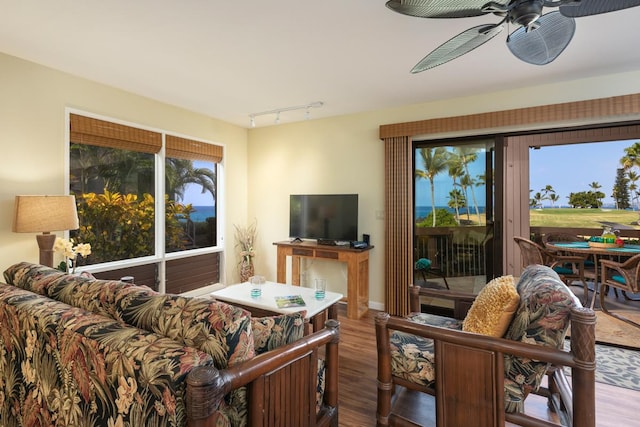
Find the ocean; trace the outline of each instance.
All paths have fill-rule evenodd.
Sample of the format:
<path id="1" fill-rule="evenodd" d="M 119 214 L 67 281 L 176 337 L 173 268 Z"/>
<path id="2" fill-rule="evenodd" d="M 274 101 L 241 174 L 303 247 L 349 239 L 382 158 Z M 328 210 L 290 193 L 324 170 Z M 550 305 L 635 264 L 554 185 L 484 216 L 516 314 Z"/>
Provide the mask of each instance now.
<path id="1" fill-rule="evenodd" d="M 415 214 L 415 218 L 426 218 L 430 213 L 432 209 L 431 206 L 416 206 Z M 444 209 L 450 213 L 455 214 L 455 209 L 451 208 L 447 206 L 436 206 L 436 209 Z M 475 209 L 473 206 L 469 206 L 469 215 L 475 215 Z M 478 209 L 481 214 L 485 213 L 485 206 L 479 206 Z M 466 207 L 459 210 L 460 215 L 466 215 Z"/>
<path id="2" fill-rule="evenodd" d="M 205 222 L 207 218 L 211 217 L 215 217 L 215 206 L 193 206 L 194 210 L 190 216 L 191 220 L 195 222 Z"/>

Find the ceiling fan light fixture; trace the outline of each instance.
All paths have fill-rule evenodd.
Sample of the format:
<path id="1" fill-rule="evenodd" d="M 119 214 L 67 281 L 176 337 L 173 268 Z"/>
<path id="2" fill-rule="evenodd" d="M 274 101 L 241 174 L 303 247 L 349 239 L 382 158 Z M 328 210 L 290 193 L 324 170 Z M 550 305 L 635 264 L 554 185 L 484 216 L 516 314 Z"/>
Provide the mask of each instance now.
<path id="1" fill-rule="evenodd" d="M 510 34 L 507 41 L 507 45 L 510 51 L 519 59 L 525 62 L 535 65 L 545 65 L 550 63 L 556 59 L 564 50 L 570 42 L 575 32 L 575 19 L 563 16 L 558 10 L 544 15 L 538 20 L 539 27 L 533 31 L 527 31 L 525 27 L 521 27 Z"/>

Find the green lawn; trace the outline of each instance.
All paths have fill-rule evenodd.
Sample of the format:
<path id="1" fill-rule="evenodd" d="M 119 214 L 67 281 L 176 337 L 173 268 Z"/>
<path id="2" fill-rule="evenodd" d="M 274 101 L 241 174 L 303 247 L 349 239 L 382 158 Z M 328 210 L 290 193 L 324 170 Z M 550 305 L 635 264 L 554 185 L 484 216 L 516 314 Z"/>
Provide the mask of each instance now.
<path id="1" fill-rule="evenodd" d="M 631 211 L 610 209 L 583 209 L 561 208 L 547 208 L 543 209 L 534 209 L 530 210 L 530 225 L 535 226 L 601 228 L 602 226 L 599 221 L 613 222 L 640 229 L 638 225 L 639 215 L 638 211 Z"/>

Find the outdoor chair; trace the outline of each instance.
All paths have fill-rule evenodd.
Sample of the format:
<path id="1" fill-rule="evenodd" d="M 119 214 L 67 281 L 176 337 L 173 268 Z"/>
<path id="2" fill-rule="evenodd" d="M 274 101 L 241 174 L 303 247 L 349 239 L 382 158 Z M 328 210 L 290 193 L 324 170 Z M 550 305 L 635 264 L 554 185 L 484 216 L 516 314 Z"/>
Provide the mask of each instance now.
<path id="1" fill-rule="evenodd" d="M 549 266 L 559 275 L 563 282 L 569 286 L 575 281 L 579 281 L 583 284 L 584 291 L 585 305 L 588 305 L 589 297 L 589 288 L 585 278 L 585 270 L 584 266 L 586 257 L 574 255 L 564 255 L 560 253 L 551 251 L 526 238 L 515 236 L 514 240 L 519 246 L 521 253 L 523 267 L 536 264 Z"/>
<path id="2" fill-rule="evenodd" d="M 430 259 L 426 258 L 419 258 L 415 263 L 414 268 L 416 272 L 420 273 L 425 284 L 427 283 L 427 276 L 434 276 L 443 279 L 444 284 L 446 289 L 450 289 L 445 272 L 438 266 L 433 263 Z M 436 259 L 438 255 L 436 252 Z"/>
<path id="3" fill-rule="evenodd" d="M 542 242 L 546 249 L 552 252 L 558 252 L 558 251 L 550 248 L 546 243 L 556 243 L 560 242 L 564 243 L 571 242 L 585 242 L 585 239 L 576 235 L 562 232 L 554 232 L 550 233 L 547 233 L 542 236 Z M 594 261 L 587 256 L 584 261 L 584 277 L 592 280 L 596 282 L 598 278 L 596 277 L 595 270 L 595 266 Z M 564 254 L 561 251 L 560 254 Z"/>
<path id="4" fill-rule="evenodd" d="M 640 293 L 640 255 L 636 255 L 621 263 L 606 259 L 600 259 L 601 269 L 601 280 L 600 305 L 603 312 L 639 328 L 640 324 L 635 322 L 616 313 L 610 312 L 605 305 L 606 295 L 608 292 L 608 287 L 612 287 L 615 290 L 620 289 L 624 297 L 628 300 L 638 301 L 640 299 L 631 298 L 627 293 L 635 294 Z"/>
<path id="5" fill-rule="evenodd" d="M 531 393 L 545 396 L 563 426 L 595 427 L 595 313 L 584 307 L 553 270 L 543 265 L 533 265 L 526 268 L 515 287 L 511 276 L 494 279 L 480 292 L 464 320 L 433 315 L 419 312 L 419 296 L 435 296 L 455 300 L 475 298 L 469 294 L 410 286 L 411 313 L 405 318 L 379 313 L 375 318 L 378 359 L 377 426 L 504 426 L 506 422 L 527 426 L 549 426 L 553 424 L 525 412 L 525 398 Z M 571 324 L 571 350 L 563 351 L 566 331 Z M 564 367 L 571 369 L 571 379 L 566 378 Z M 546 374 L 548 386 L 540 387 Z"/>

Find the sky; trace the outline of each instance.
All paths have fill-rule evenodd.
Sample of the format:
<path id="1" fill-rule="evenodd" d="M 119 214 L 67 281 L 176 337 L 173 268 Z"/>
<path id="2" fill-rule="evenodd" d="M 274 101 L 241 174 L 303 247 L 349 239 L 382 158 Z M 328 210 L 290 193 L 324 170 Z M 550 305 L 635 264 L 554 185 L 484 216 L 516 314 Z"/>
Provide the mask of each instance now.
<path id="1" fill-rule="evenodd" d="M 565 145 L 544 147 L 530 150 L 530 189 L 537 193 L 550 184 L 560 198 L 560 205 L 566 205 L 571 192 L 589 191 L 589 183 L 598 182 L 601 186 L 600 190 L 606 195 L 604 205 L 614 205 L 611 195 L 616 176 L 616 169 L 620 167 L 620 160 L 624 155 L 624 148 L 631 146 L 637 140 Z M 452 179 L 444 172 L 436 177 L 436 206 L 447 206 Z M 185 202 L 195 205 L 211 205 L 211 194 L 201 194 L 201 187 L 197 185 L 189 185 L 185 192 Z M 429 180 L 419 179 L 416 184 L 417 188 L 416 205 L 421 206 L 431 206 Z M 477 161 L 469 166 L 470 174 L 475 178 L 484 172 L 485 153 L 480 151 Z M 479 206 L 485 206 L 484 189 L 475 187 L 475 195 Z M 195 167 L 205 166 L 199 162 L 194 162 Z M 550 201 L 545 201 L 544 206 L 550 205 Z M 468 197 L 471 206 L 471 193 Z"/>
<path id="2" fill-rule="evenodd" d="M 625 154 L 623 149 L 630 146 L 637 140 L 621 141 L 544 147 L 530 150 L 530 189 L 534 190 L 532 194 L 539 192 L 548 185 L 552 186 L 556 193 L 560 197 L 559 201 L 563 206 L 567 205 L 570 192 L 590 191 L 589 184 L 595 181 L 601 185 L 600 190 L 607 196 L 603 201 L 604 205 L 613 205 L 614 201 L 611 196 L 616 177 L 617 169 L 621 167 L 620 160 Z M 550 205 L 550 201 L 545 201 L 544 206 Z"/>
<path id="3" fill-rule="evenodd" d="M 447 206 L 449 199 L 449 192 L 451 191 L 452 179 L 446 170 L 437 175 L 434 180 L 436 206 Z M 431 206 L 431 196 L 430 183 L 428 179 L 418 179 L 416 182 L 416 206 Z M 469 165 L 469 172 L 473 179 L 477 179 L 477 176 L 485 173 L 484 168 L 486 152 L 480 151 L 478 154 L 477 160 Z M 483 188 L 473 188 L 478 206 L 484 206 L 486 202 Z M 416 168 L 424 170 L 421 157 L 416 151 Z M 469 205 L 473 206 L 471 191 L 470 189 L 467 194 Z"/>
<path id="4" fill-rule="evenodd" d="M 560 198 L 559 203 L 566 207 L 570 193 L 590 190 L 589 184 L 595 181 L 601 185 L 600 190 L 607 196 L 603 201 L 605 206 L 611 206 L 615 203 L 611 197 L 613 186 L 615 181 L 617 168 L 621 167 L 620 160 L 624 155 L 624 149 L 634 144 L 637 140 L 578 144 L 544 147 L 530 150 L 530 189 L 539 192 L 548 185 L 552 186 Z M 436 206 L 446 206 L 449 200 L 449 194 L 452 182 L 446 171 L 436 176 L 435 184 L 436 190 Z M 429 180 L 421 179 L 416 182 L 417 191 L 416 200 L 416 206 L 431 206 Z M 484 153 L 480 152 L 477 161 L 470 165 L 470 173 L 475 178 L 480 174 L 484 173 Z M 475 194 L 479 206 L 484 206 L 485 202 L 484 192 L 483 188 L 475 188 Z M 417 167 L 424 168 L 419 163 L 419 157 L 416 157 Z M 550 201 L 545 201 L 543 206 L 550 206 Z M 471 206 L 471 196 L 469 192 L 468 198 Z"/>
<path id="5" fill-rule="evenodd" d="M 194 206 L 210 206 L 214 205 L 211 193 L 209 192 L 202 193 L 202 186 L 195 184 L 188 184 L 185 189 L 184 196 L 184 200 L 181 200 L 181 202 L 186 203 L 190 203 Z M 211 168 L 212 162 L 194 161 L 194 168 Z"/>

